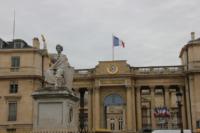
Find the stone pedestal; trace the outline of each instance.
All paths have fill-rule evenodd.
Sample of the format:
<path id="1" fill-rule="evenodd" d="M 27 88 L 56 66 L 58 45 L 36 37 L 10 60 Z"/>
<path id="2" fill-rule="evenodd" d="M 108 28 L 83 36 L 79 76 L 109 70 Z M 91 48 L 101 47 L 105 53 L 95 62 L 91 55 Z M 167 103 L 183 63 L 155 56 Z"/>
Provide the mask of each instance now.
<path id="1" fill-rule="evenodd" d="M 78 102 L 79 98 L 72 92 L 67 89 L 68 88 L 63 87 L 59 88 L 48 87 L 37 90 L 32 95 L 34 99 L 34 105 L 33 110 L 34 108 L 33 121 L 33 128 L 36 129 L 63 129 L 76 130 L 78 127 Z"/>

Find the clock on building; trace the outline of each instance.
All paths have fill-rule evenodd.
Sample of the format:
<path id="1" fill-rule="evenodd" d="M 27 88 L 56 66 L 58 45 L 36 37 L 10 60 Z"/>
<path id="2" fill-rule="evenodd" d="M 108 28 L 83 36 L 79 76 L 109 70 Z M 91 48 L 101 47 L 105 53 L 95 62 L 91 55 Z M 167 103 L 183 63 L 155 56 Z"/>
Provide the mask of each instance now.
<path id="1" fill-rule="evenodd" d="M 118 72 L 118 67 L 114 64 L 112 64 L 107 67 L 107 72 L 111 74 L 114 74 Z"/>

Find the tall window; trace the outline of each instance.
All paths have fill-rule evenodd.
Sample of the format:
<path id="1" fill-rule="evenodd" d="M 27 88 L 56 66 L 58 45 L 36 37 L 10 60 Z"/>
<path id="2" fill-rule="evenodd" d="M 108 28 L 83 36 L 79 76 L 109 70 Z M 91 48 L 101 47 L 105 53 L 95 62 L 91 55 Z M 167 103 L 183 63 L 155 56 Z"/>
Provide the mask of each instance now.
<path id="1" fill-rule="evenodd" d="M 200 126 L 200 121 L 199 119 L 196 123 L 196 126 L 199 130 Z"/>
<path id="2" fill-rule="evenodd" d="M 172 108 L 171 111 L 171 123 L 173 124 L 170 126 L 174 129 L 175 129 L 179 128 L 180 122 L 179 124 L 178 117 L 179 113 L 178 115 L 178 109 L 176 108 Z"/>
<path id="3" fill-rule="evenodd" d="M 110 126 L 111 130 L 115 130 L 115 119 L 113 118 L 111 118 Z"/>
<path id="4" fill-rule="evenodd" d="M 8 121 L 16 121 L 17 117 L 17 102 L 9 102 L 8 105 Z"/>
<path id="5" fill-rule="evenodd" d="M 150 102 L 144 102 L 143 101 L 141 110 L 142 116 L 142 127 L 145 128 L 150 128 L 151 126 L 151 107 Z"/>
<path id="6" fill-rule="evenodd" d="M 119 118 L 119 130 L 123 130 L 123 119 L 121 118 Z"/>
<path id="7" fill-rule="evenodd" d="M 143 86 L 141 89 L 141 105 L 142 121 L 142 127 L 145 128 L 150 128 L 151 126 L 151 91 L 149 87 L 147 86 Z"/>
<path id="8" fill-rule="evenodd" d="M 10 85 L 10 89 L 9 92 L 12 93 L 17 93 L 18 91 L 18 85 L 17 81 L 11 81 Z"/>
<path id="9" fill-rule="evenodd" d="M 20 66 L 20 57 L 18 56 L 14 56 L 12 57 L 11 58 L 11 71 L 18 71 Z"/>

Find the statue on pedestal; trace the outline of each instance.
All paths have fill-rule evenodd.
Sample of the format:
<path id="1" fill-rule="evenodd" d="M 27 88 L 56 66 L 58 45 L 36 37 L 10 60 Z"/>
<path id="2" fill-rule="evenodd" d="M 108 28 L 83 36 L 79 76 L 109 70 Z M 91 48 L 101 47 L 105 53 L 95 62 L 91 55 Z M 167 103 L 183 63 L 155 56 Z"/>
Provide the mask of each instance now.
<path id="1" fill-rule="evenodd" d="M 50 56 L 51 64 L 50 68 L 47 71 L 45 75 L 46 88 L 47 87 L 54 87 L 56 89 L 63 87 L 68 87 L 66 88 L 71 89 L 72 87 L 73 77 L 74 69 L 70 66 L 67 58 L 66 55 L 64 55 L 62 54 L 63 48 L 61 45 L 57 45 L 56 48 L 57 54 L 54 54 Z"/>
<path id="2" fill-rule="evenodd" d="M 56 48 L 57 53 L 55 54 L 51 54 L 49 55 L 51 63 L 50 67 L 47 70 L 45 74 L 45 87 L 44 85 L 41 89 L 35 90 L 32 94 L 32 95 L 34 99 L 34 110 L 34 114 L 33 123 L 33 128 L 37 131 L 41 132 L 47 129 L 51 129 L 49 131 L 53 133 L 53 132 L 57 132 L 62 131 L 59 129 L 73 129 L 77 130 L 78 128 L 78 117 L 72 114 L 72 112 L 76 114 L 78 114 L 78 102 L 79 98 L 76 96 L 75 92 L 72 91 L 72 87 L 74 71 L 73 67 L 71 67 L 66 56 L 67 55 L 62 54 L 63 48 L 61 45 L 57 45 Z"/>

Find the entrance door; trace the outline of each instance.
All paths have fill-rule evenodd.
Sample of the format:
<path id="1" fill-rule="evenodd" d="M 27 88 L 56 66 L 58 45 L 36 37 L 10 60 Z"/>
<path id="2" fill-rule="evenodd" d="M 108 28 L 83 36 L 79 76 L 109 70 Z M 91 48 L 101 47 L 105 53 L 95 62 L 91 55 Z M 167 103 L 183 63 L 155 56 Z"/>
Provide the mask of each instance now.
<path id="1" fill-rule="evenodd" d="M 116 94 L 112 94 L 107 96 L 106 96 L 104 100 L 104 112 L 105 120 L 104 118 L 105 122 L 105 128 L 112 130 L 119 131 L 119 130 L 123 130 L 125 126 L 125 104 L 123 99 L 120 95 Z"/>

